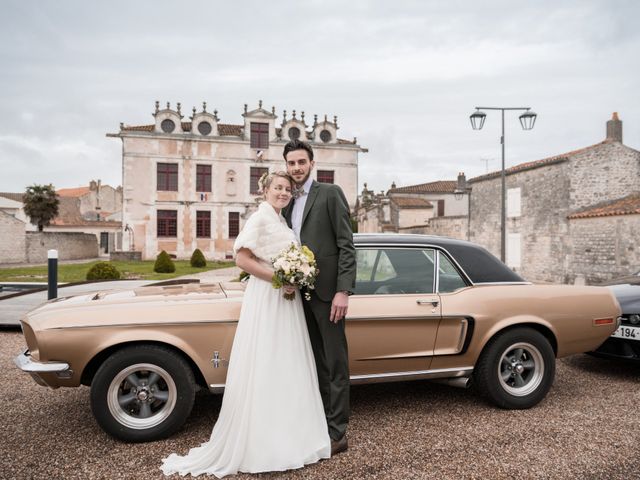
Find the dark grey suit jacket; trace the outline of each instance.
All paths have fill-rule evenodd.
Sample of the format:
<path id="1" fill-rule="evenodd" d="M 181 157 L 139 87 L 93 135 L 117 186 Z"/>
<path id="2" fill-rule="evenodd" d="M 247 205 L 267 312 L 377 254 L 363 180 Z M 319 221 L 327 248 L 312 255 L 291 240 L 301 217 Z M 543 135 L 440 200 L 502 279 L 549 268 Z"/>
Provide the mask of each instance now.
<path id="1" fill-rule="evenodd" d="M 323 301 L 330 302 L 337 291 L 351 291 L 355 288 L 356 268 L 356 258 L 348 204 L 343 192 L 339 186 L 332 184 L 319 183 L 313 180 L 304 209 L 300 236 L 301 244 L 309 247 L 315 255 L 319 272 L 315 287 L 316 294 Z M 284 209 L 283 213 L 290 227 L 294 201 Z"/>

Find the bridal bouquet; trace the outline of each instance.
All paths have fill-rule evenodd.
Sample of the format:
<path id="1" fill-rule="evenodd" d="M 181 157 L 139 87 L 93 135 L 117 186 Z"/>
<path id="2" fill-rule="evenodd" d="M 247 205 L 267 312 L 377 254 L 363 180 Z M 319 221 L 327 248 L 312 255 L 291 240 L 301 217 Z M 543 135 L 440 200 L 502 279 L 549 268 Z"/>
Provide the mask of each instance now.
<path id="1" fill-rule="evenodd" d="M 312 251 L 306 246 L 298 246 L 293 243 L 272 259 L 272 264 L 275 271 L 271 281 L 274 288 L 278 289 L 288 284 L 298 287 L 306 287 L 313 290 L 318 271 L 314 255 Z M 284 293 L 284 298 L 292 301 L 295 297 L 295 293 L 288 294 Z M 305 294 L 305 299 L 310 300 L 310 295 L 308 291 Z"/>

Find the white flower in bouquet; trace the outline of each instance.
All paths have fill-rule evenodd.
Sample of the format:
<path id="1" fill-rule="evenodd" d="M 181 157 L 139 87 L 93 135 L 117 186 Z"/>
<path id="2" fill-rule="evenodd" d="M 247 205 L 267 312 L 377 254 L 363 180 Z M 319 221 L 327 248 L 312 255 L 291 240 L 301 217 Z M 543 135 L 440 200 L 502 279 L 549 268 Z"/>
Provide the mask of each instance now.
<path id="1" fill-rule="evenodd" d="M 307 289 L 313 289 L 318 272 L 314 255 L 312 251 L 306 246 L 298 246 L 293 243 L 272 259 L 272 265 L 274 269 L 274 274 L 272 278 L 272 284 L 274 288 L 279 289 L 286 285 L 291 285 L 297 287 L 307 287 Z M 295 297 L 295 292 L 290 294 L 285 293 L 284 297 L 289 300 L 293 300 Z M 309 301 L 310 295 L 307 290 L 304 297 Z"/>

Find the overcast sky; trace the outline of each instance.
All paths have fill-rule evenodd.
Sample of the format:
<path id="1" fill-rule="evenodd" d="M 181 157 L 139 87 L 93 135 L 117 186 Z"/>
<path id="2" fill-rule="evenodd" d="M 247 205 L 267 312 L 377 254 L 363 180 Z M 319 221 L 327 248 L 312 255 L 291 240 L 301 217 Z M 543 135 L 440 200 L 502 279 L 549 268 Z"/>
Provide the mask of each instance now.
<path id="1" fill-rule="evenodd" d="M 454 178 L 459 170 L 471 177 L 500 168 L 500 113 L 489 112 L 483 131 L 472 131 L 468 118 L 476 106 L 530 106 L 539 115 L 534 131 L 521 131 L 517 113 L 507 114 L 507 166 L 552 156 L 604 140 L 606 122 L 616 110 L 624 123 L 624 143 L 640 150 L 640 2 L 633 0 L 534 1 L 328 1 L 105 1 L 3 1 L 0 22 L 0 191 L 21 191 L 32 183 L 52 183 L 58 188 L 86 185 L 93 178 L 114 186 L 121 182 L 121 142 L 104 134 L 118 131 L 119 122 L 134 125 L 151 123 L 154 100 L 181 102 L 185 113 L 207 100 L 209 110 L 218 109 L 221 122 L 241 124 L 244 102 L 254 109 L 261 98 L 267 108 L 305 111 L 308 119 L 317 114 L 337 115 L 341 138 L 354 138 L 370 152 L 359 156 L 359 189 L 365 181 L 376 190 L 387 189 L 394 180 L 398 186 Z"/>

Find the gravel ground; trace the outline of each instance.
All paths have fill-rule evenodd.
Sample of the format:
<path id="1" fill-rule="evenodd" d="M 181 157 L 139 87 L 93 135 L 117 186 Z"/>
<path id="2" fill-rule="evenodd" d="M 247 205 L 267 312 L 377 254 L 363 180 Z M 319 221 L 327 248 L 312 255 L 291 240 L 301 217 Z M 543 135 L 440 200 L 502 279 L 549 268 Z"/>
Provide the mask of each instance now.
<path id="1" fill-rule="evenodd" d="M 640 478 L 640 434 L 636 407 L 640 402 L 640 366 L 579 355 L 558 361 L 555 384 L 546 399 L 538 407 L 525 411 L 502 411 L 487 405 L 473 392 L 426 382 L 413 382 L 357 386 L 352 388 L 352 416 L 348 435 L 351 448 L 346 453 L 300 470 L 277 474 L 241 475 L 233 478 L 344 479 L 389 479 L 432 478 L 499 479 L 503 478 L 614 479 Z M 25 345 L 20 332 L 2 330 L 0 334 L 0 478 L 109 479 L 162 478 L 159 468 L 162 458 L 172 452 L 184 453 L 207 439 L 220 408 L 220 397 L 204 393 L 198 394 L 193 412 L 184 428 L 170 439 L 148 444 L 124 444 L 110 438 L 99 429 L 91 415 L 88 388 L 50 390 L 36 385 L 30 377 L 13 366 L 12 358 Z"/>

